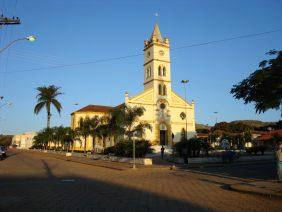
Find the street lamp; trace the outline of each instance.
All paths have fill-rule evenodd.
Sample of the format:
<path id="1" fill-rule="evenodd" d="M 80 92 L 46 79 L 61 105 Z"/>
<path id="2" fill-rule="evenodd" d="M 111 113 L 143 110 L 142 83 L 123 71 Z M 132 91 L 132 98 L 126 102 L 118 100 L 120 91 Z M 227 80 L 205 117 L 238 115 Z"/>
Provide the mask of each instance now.
<path id="1" fill-rule="evenodd" d="M 0 53 L 1 53 L 15 43 L 19 41 L 28 40 L 26 41 L 32 42 L 36 40 L 36 36 L 32 35 L 28 36 L 24 38 L 21 38 L 14 40 L 1 49 L 0 48 Z"/>
<path id="2" fill-rule="evenodd" d="M 185 136 L 185 140 L 187 140 L 187 105 L 186 101 L 187 103 L 186 96 L 186 84 L 190 81 L 188 80 L 182 80 L 181 83 L 182 83 L 184 87 L 185 99 L 185 119 L 186 123 Z"/>

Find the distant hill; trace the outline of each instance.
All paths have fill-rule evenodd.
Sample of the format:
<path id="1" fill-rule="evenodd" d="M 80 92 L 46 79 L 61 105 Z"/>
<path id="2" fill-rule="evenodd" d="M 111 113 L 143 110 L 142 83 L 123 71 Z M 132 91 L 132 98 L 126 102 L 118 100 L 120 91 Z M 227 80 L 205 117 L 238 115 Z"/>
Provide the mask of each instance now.
<path id="1" fill-rule="evenodd" d="M 210 129 L 212 126 L 200 124 L 196 123 L 195 126 L 196 124 L 195 128 L 196 126 L 196 130 L 201 129 Z"/>
<path id="2" fill-rule="evenodd" d="M 241 123 L 249 126 L 253 128 L 258 128 L 270 125 L 273 125 L 277 122 L 264 122 L 257 120 L 236 120 L 229 123 Z M 209 126 L 197 123 L 196 124 L 196 130 L 199 129 L 209 129 L 214 126 Z"/>
<path id="3" fill-rule="evenodd" d="M 241 123 L 247 125 L 251 127 L 256 128 L 262 127 L 275 124 L 277 122 L 264 122 L 257 120 L 235 120 L 237 121 L 233 121 L 229 123 Z"/>

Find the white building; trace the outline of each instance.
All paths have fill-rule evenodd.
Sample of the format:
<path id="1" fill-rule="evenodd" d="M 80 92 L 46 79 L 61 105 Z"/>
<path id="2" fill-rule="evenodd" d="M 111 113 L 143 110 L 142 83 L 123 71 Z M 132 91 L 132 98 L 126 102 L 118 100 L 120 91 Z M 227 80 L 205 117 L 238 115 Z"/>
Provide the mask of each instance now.
<path id="1" fill-rule="evenodd" d="M 13 138 L 12 139 L 12 145 L 15 146 L 17 147 L 15 148 L 24 149 L 30 149 L 28 148 L 32 147 L 34 139 L 34 135 L 35 137 L 37 133 L 35 132 L 26 132 L 21 134 L 16 135 L 15 134 Z"/>

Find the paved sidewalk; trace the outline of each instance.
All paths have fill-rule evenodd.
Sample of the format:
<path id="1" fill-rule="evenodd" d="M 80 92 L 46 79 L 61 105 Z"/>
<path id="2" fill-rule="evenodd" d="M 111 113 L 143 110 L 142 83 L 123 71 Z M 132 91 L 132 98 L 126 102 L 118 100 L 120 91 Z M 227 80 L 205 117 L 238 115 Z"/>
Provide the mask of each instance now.
<path id="1" fill-rule="evenodd" d="M 167 168 L 139 168 L 135 170 L 129 168 L 122 171 L 111 169 L 109 165 L 123 167 L 127 165 L 113 162 L 92 161 L 82 157 L 83 162 L 87 160 L 93 165 L 83 165 L 79 161 L 71 162 L 58 158 L 56 154 L 38 153 L 26 151 L 9 150 L 10 157 L 0 162 L 0 188 L 1 192 L 0 211 L 115 211 L 212 211 L 277 211 L 281 212 L 282 204 L 281 199 L 271 198 L 233 191 L 226 186 L 257 181 L 263 181 L 264 173 L 270 173 L 269 168 L 274 169 L 276 167 L 258 163 L 255 167 L 219 168 L 202 169 L 201 173 L 190 170 L 171 170 Z M 249 178 L 249 174 L 256 178 L 254 180 Z M 251 169 L 251 174 L 246 171 Z"/>
<path id="2" fill-rule="evenodd" d="M 46 153 L 42 151 L 33 151 L 31 150 L 32 153 L 46 156 L 62 160 L 89 165 L 106 168 L 114 170 L 123 171 L 131 169 L 133 165 L 129 163 L 123 163 L 119 162 L 107 161 L 97 159 L 93 160 L 93 159 L 87 157 L 83 157 L 73 156 L 67 158 L 65 155 L 59 154 L 50 153 Z M 136 164 L 136 167 L 139 169 L 161 168 L 165 168 L 167 169 L 169 168 L 171 164 L 169 162 L 163 161 L 163 163 L 160 162 L 153 165 L 149 165 L 145 166 L 145 165 Z"/>
<path id="3" fill-rule="evenodd" d="M 282 199 L 282 182 L 274 181 L 253 181 L 255 182 L 242 183 L 230 185 L 230 189 L 240 192 L 245 193 L 259 195 L 266 196 L 270 198 L 275 198 Z"/>

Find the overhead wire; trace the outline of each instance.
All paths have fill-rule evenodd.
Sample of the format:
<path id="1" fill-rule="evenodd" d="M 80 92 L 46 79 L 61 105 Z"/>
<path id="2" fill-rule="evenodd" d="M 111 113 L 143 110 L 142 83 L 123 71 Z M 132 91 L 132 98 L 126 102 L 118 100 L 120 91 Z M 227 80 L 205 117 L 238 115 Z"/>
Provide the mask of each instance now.
<path id="1" fill-rule="evenodd" d="M 46 70 L 57 69 L 61 68 L 77 66 L 84 65 L 94 64 L 103 62 L 107 62 L 117 60 L 122 60 L 139 56 L 143 55 L 143 53 L 138 53 L 134 54 L 122 56 L 109 58 L 95 60 L 91 61 L 76 63 L 66 64 L 48 67 L 44 67 L 28 69 L 12 71 L 7 72 L 7 74 L 14 73 L 30 72 L 37 71 Z M 281 32 L 282 28 L 278 29 L 256 33 L 241 35 L 228 38 L 221 39 L 209 41 L 201 43 L 197 43 L 189 45 L 187 45 L 171 48 L 171 51 L 175 51 L 181 49 L 189 48 L 207 45 L 224 42 L 234 40 L 252 37 L 255 37 L 263 35 L 272 33 Z M 2 72 L 0 72 L 0 73 L 4 73 Z"/>

